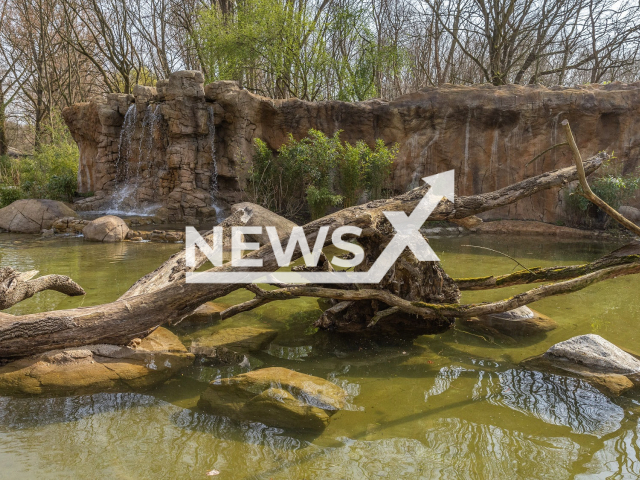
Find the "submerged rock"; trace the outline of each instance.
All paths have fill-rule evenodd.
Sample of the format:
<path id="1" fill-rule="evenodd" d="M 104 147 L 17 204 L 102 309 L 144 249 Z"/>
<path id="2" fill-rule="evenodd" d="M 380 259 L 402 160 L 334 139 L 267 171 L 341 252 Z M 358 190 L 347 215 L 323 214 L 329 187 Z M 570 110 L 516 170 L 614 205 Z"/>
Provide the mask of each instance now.
<path id="1" fill-rule="evenodd" d="M 194 360 L 194 355 L 188 352 L 177 336 L 163 328 L 159 328 L 141 341 L 131 343 L 136 346 L 92 345 L 53 351 L 15 361 L 0 368 L 0 395 L 41 395 L 52 396 L 86 394 L 102 392 L 125 392 L 146 388 L 166 380 L 182 368 L 191 365 Z"/>
<path id="2" fill-rule="evenodd" d="M 208 359 L 216 363 L 227 364 L 241 363 L 245 360 L 245 356 L 251 352 L 263 350 L 276 338 L 278 332 L 270 329 L 255 327 L 239 327 L 223 329 L 209 335 L 202 335 L 202 332 L 198 332 L 199 336 L 193 339 L 189 349 L 191 353 Z"/>
<path id="3" fill-rule="evenodd" d="M 229 307 L 212 302 L 207 302 L 199 307 L 177 324 L 182 327 L 186 326 L 199 325 L 212 324 L 220 320 L 220 313 Z"/>
<path id="4" fill-rule="evenodd" d="M 245 421 L 257 421 L 269 426 L 318 432 L 323 430 L 329 424 L 330 416 L 347 405 L 347 393 L 340 387 L 326 380 L 279 367 L 273 367 L 253 371 L 233 377 L 212 382 L 200 398 L 199 406 L 215 414 Z"/>
<path id="5" fill-rule="evenodd" d="M 83 236 L 88 240 L 92 241 L 107 242 L 122 242 L 126 237 L 129 229 L 124 220 L 116 216 L 108 215 L 96 219 L 87 224 L 82 231 Z"/>
<path id="6" fill-rule="evenodd" d="M 558 326 L 554 320 L 526 306 L 523 306 L 506 312 L 480 316 L 462 320 L 461 323 L 466 326 L 471 328 L 489 333 L 498 333 L 502 335 L 513 336 L 525 336 L 538 334 L 553 330 Z"/>
<path id="7" fill-rule="evenodd" d="M 42 231 L 51 229 L 55 221 L 61 218 L 68 217 L 77 217 L 77 213 L 63 203 L 55 200 L 37 199 L 28 199 L 24 200 L 18 200 L 12 203 L 8 206 L 0 209 L 0 228 L 11 232 L 36 234 Z"/>

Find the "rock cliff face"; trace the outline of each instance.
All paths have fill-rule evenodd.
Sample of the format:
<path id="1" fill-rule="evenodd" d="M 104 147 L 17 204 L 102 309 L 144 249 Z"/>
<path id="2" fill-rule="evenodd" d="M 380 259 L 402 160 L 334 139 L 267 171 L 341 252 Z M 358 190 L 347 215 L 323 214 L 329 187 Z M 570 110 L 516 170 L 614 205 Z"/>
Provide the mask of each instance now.
<path id="1" fill-rule="evenodd" d="M 391 186 L 399 192 L 415 187 L 424 176 L 455 168 L 457 195 L 468 195 L 494 190 L 539 173 L 571 164 L 570 151 L 562 147 L 548 152 L 527 166 L 529 161 L 554 144 L 565 141 L 558 125 L 563 118 L 569 119 L 584 157 L 602 150 L 614 151 L 626 173 L 635 170 L 640 160 L 640 83 L 550 89 L 539 86 L 449 86 L 425 89 L 389 102 L 378 100 L 356 103 L 334 101 L 311 103 L 294 99 L 274 101 L 238 88 L 234 82 L 218 82 L 204 86 L 200 72 L 177 72 L 154 88 L 137 86 L 132 95 L 112 94 L 98 101 L 71 106 L 62 113 L 80 149 L 79 191 L 95 191 L 95 196 L 81 202 L 79 209 L 140 209 L 161 205 L 170 221 L 198 222 L 215 217 L 215 206 L 224 206 L 242 200 L 246 176 L 250 166 L 253 138 L 261 138 L 274 150 L 285 141 L 288 132 L 301 139 L 311 127 L 331 134 L 341 129 L 343 140 L 354 142 L 361 139 L 373 144 L 376 138 L 401 145 L 394 169 Z M 556 189 L 486 214 L 484 218 L 509 218 L 553 222 L 564 219 L 564 195 Z"/>

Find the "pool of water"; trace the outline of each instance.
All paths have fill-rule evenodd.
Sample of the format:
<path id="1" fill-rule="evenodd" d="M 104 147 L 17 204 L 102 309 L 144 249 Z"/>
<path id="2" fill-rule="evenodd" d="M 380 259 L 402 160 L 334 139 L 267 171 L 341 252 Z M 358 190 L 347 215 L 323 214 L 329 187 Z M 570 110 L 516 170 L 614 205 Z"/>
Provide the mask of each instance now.
<path id="1" fill-rule="evenodd" d="M 538 302 L 531 307 L 557 320 L 559 328 L 542 337 L 508 341 L 455 328 L 441 335 L 402 340 L 356 342 L 312 331 L 309 326 L 321 313 L 314 299 L 273 303 L 204 329 L 199 334 L 242 325 L 267 326 L 280 332 L 270 347 L 251 358 L 252 367 L 281 366 L 328 379 L 344 387 L 351 396 L 352 408 L 335 414 L 328 428 L 320 436 L 310 437 L 252 423 L 238 423 L 197 410 L 196 401 L 210 380 L 243 372 L 241 367 L 193 367 L 151 391 L 125 394 L 100 394 L 49 399 L 0 397 L 0 478 L 205 478 L 207 470 L 218 469 L 220 478 L 243 479 L 478 478 L 638 478 L 640 474 L 640 393 L 611 399 L 580 380 L 518 367 L 521 360 L 544 352 L 550 345 L 579 334 L 596 333 L 632 352 L 639 353 L 640 277 L 628 276 L 595 285 L 579 292 Z M 30 236 L 0 234 L 0 265 L 70 275 L 88 291 L 84 298 L 69 298 L 47 291 L 10 309 L 11 313 L 23 313 L 113 301 L 141 276 L 152 270 L 183 245 L 147 243 L 93 244 L 77 238 L 38 239 Z M 528 267 L 588 262 L 617 247 L 616 243 L 563 242 L 548 238 L 472 237 L 431 240 L 447 271 L 454 277 L 507 273 L 516 265 L 505 256 L 464 246 L 470 244 L 491 247 L 510 255 Z M 496 291 L 464 293 L 463 302 L 503 299 L 527 288 L 516 287 Z M 241 290 L 219 301 L 230 304 L 251 297 Z M 176 328 L 175 333 L 187 339 L 195 331 Z"/>

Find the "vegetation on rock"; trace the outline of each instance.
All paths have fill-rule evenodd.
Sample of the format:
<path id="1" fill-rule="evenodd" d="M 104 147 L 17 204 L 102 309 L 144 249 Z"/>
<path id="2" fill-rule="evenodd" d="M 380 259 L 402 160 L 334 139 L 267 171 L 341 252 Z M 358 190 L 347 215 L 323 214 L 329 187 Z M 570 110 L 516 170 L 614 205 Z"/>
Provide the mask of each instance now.
<path id="1" fill-rule="evenodd" d="M 252 201 L 287 217 L 297 216 L 306 206 L 313 220 L 325 215 L 329 207 L 341 205 L 348 207 L 355 205 L 364 193 L 369 200 L 382 198 L 384 186 L 390 175 L 393 161 L 398 151 L 398 144 L 389 148 L 379 138 L 372 150 L 364 141 L 359 141 L 354 145 L 340 141 L 340 131 L 329 137 L 319 131 L 310 129 L 307 137 L 296 141 L 293 136 L 274 153 L 263 140 L 256 139 L 252 167 L 249 172 L 249 195 Z"/>

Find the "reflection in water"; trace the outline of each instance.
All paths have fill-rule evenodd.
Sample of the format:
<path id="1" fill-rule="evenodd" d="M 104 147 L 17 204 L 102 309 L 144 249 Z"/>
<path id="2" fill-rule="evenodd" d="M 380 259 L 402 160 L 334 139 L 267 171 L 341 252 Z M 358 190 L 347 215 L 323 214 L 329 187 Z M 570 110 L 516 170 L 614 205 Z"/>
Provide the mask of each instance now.
<path id="1" fill-rule="evenodd" d="M 142 394 L 108 394 L 52 399 L 0 399 L 0 478 L 202 478 L 208 470 L 220 470 L 220 478 L 300 479 L 437 478 L 639 478 L 640 460 L 637 392 L 612 401 L 587 384 L 575 379 L 517 368 L 519 360 L 541 353 L 554 343 L 594 330 L 624 348 L 634 349 L 640 339 L 636 320 L 640 314 L 639 277 L 624 277 L 564 297 L 538 302 L 534 308 L 556 319 L 561 327 L 541 339 L 505 346 L 453 330 L 442 335 L 422 337 L 414 342 L 396 338 L 366 341 L 311 333 L 308 325 L 320 315 L 314 298 L 275 303 L 229 320 L 233 325 L 265 328 L 279 332 L 268 352 L 249 354 L 249 365 L 221 366 L 199 363 L 156 389 Z M 85 298 L 69 298 L 53 291 L 41 294 L 11 309 L 15 314 L 109 302 L 183 246 L 170 244 L 93 244 L 77 238 L 51 239 L 5 234 L 0 235 L 0 265 L 70 275 L 88 290 Z M 254 423 L 240 423 L 199 411 L 195 404 L 208 382 L 265 366 L 280 366 L 328 379 L 348 391 L 350 408 L 336 413 L 327 429 L 316 439 Z M 529 266 L 586 262 L 600 255 L 608 246 L 590 242 L 561 245 L 524 239 L 478 237 L 474 242 L 502 250 Z M 459 247 L 469 239 L 439 239 L 432 242 L 446 269 L 455 276 L 509 273 L 513 267 L 509 259 Z M 468 301 L 487 300 L 490 293 L 502 298 L 519 292 L 514 288 L 493 292 L 464 292 Z M 241 290 L 220 301 L 230 305 L 249 299 L 252 295 Z"/>
<path id="2" fill-rule="evenodd" d="M 568 377 L 520 369 L 513 369 L 498 374 L 501 391 L 498 395 L 489 395 L 489 401 L 526 413 L 551 424 L 569 426 L 575 433 L 585 433 L 600 436 L 614 432 L 620 428 L 624 415 L 624 410 L 591 385 L 579 379 Z"/>
<path id="3" fill-rule="evenodd" d="M 640 478 L 640 440 L 638 432 L 640 429 L 640 419 L 634 428 L 622 432 L 614 438 L 606 440 L 602 449 L 601 449 L 594 454 L 592 460 L 586 465 L 590 473 L 583 475 L 579 475 L 575 478 L 582 480 L 592 477 L 597 474 L 602 477 L 613 478 L 624 478 L 635 479 Z"/>

